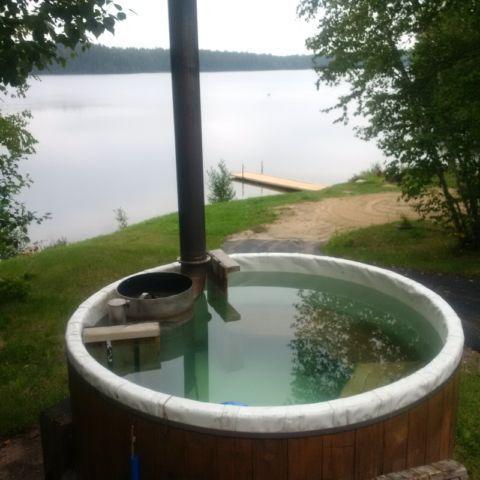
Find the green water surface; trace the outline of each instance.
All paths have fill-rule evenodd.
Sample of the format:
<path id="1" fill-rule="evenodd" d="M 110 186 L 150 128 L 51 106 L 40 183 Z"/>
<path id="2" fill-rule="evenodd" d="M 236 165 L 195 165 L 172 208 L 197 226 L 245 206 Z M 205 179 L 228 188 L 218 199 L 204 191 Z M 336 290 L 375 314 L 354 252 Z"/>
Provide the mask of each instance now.
<path id="1" fill-rule="evenodd" d="M 415 371 L 430 361 L 441 349 L 441 340 L 429 323 L 415 311 L 391 297 L 359 285 L 333 279 L 309 275 L 261 272 L 239 272 L 231 276 L 228 298 L 211 289 L 196 300 L 194 319 L 180 326 L 161 329 L 160 340 L 114 342 L 112 360 L 108 363 L 105 344 L 88 345 L 89 351 L 98 361 L 118 374 L 140 385 L 169 394 L 213 403 L 238 402 L 252 406 L 281 405 L 311 403 L 357 394 L 392 382 Z"/>

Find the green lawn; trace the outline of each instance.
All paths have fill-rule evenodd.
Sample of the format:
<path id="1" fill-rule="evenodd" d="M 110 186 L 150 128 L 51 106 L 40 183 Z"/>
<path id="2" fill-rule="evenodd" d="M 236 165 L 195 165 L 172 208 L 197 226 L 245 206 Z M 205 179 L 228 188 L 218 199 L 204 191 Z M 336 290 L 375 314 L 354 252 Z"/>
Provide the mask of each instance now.
<path id="1" fill-rule="evenodd" d="M 476 353 L 469 356 L 462 367 L 462 371 L 460 385 L 460 398 L 457 422 L 455 457 L 467 467 L 471 480 L 480 480 L 480 362 L 480 354 Z"/>
<path id="2" fill-rule="evenodd" d="M 428 272 L 437 272 L 457 274 L 471 276 L 480 276 L 480 252 L 465 251 L 458 248 L 457 241 L 453 234 L 447 234 L 430 223 L 422 221 L 411 222 L 411 229 L 399 229 L 399 222 L 364 228 L 341 234 L 333 238 L 321 249 L 329 255 L 338 256 L 384 266 L 406 267 Z"/>
<path id="3" fill-rule="evenodd" d="M 95 291 L 114 280 L 142 269 L 172 261 L 178 256 L 178 238 L 177 215 L 171 214 L 131 226 L 122 231 L 73 244 L 48 249 L 32 256 L 24 256 L 0 262 L 0 277 L 26 279 L 30 292 L 26 300 L 16 300 L 10 295 L 0 295 L 0 434 L 7 434 L 20 431 L 36 422 L 41 409 L 57 401 L 67 394 L 63 336 L 67 320 L 78 304 Z M 317 193 L 294 193 L 207 206 L 206 212 L 209 249 L 219 247 L 227 235 L 271 221 L 275 218 L 274 207 L 289 203 L 338 196 L 342 196 L 393 190 L 390 186 L 384 185 L 381 179 L 372 178 L 365 183 L 336 185 Z"/>
<path id="4" fill-rule="evenodd" d="M 424 271 L 468 275 L 476 278 L 480 276 L 480 252 L 469 252 L 458 249 L 455 237 L 444 233 L 431 224 L 422 221 L 412 222 L 412 229 L 398 229 L 398 223 L 375 226 L 356 230 L 336 236 L 322 248 L 327 254 L 356 260 L 387 267 L 393 266 L 411 268 Z M 480 479 L 480 355 L 471 355 L 462 367 L 455 457 L 467 466 L 471 479 Z"/>

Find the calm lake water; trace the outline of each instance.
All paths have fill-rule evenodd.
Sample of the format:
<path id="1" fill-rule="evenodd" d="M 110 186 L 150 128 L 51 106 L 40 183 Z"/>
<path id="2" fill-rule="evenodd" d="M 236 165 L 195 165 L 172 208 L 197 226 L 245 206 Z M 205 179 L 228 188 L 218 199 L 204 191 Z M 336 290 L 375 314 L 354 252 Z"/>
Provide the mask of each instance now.
<path id="1" fill-rule="evenodd" d="M 42 77 L 40 81 L 33 81 L 26 99 L 9 101 L 8 110 L 30 109 L 34 115 L 29 128 L 39 142 L 36 155 L 22 165 L 36 183 L 22 196 L 28 206 L 38 212 L 51 212 L 52 219 L 31 229 L 31 240 L 48 242 L 63 237 L 73 241 L 113 231 L 116 227 L 113 210 L 122 206 L 131 223 L 176 210 L 177 206 L 171 87 L 169 74 L 55 76 Z M 341 90 L 324 88 L 319 91 L 315 88 L 315 74 L 310 71 L 275 71 L 271 72 L 247 72 L 205 73 L 201 75 L 204 152 L 205 170 L 223 158 L 231 171 L 241 171 L 242 163 L 247 171 L 259 171 L 263 162 L 264 173 L 324 184 L 340 182 L 383 158 L 375 146 L 355 138 L 352 126 L 333 124 L 334 115 L 322 113 L 321 109 L 332 104 Z M 272 192 L 245 186 L 244 196 L 266 195 Z M 237 197 L 242 198 L 242 187 L 237 184 Z"/>

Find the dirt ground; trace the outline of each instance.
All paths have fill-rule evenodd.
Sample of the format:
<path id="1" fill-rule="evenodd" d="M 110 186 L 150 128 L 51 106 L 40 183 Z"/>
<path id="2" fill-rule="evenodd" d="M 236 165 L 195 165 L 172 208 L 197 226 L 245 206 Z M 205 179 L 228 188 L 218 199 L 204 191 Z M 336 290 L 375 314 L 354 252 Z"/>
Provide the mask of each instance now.
<path id="1" fill-rule="evenodd" d="M 268 240 L 276 240 L 299 239 L 321 243 L 325 242 L 334 234 L 371 225 L 381 224 L 399 220 L 403 214 L 410 220 L 418 217 L 411 207 L 401 200 L 396 192 L 375 194 L 338 198 L 331 198 L 316 202 L 301 203 L 278 208 L 280 216 L 274 223 L 260 227 L 257 231 L 248 230 L 229 237 L 228 241 L 233 241 L 249 239 Z"/>
<path id="2" fill-rule="evenodd" d="M 0 480 L 40 480 L 44 478 L 43 469 L 40 435 L 38 428 L 34 428 L 30 432 L 6 439 L 0 439 Z"/>

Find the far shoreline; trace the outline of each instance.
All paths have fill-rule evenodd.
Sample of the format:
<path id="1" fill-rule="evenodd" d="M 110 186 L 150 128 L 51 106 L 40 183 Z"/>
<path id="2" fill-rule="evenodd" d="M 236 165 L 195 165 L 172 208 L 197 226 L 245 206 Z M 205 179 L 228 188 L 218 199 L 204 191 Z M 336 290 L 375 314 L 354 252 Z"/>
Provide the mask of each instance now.
<path id="1" fill-rule="evenodd" d="M 57 77 L 78 76 L 96 76 L 119 75 L 160 74 L 171 74 L 170 70 L 161 70 L 157 71 L 149 71 L 127 72 L 64 72 L 66 73 L 58 72 L 48 72 L 44 71 L 40 73 L 33 75 L 32 78 L 50 77 L 59 76 Z M 279 72 L 302 71 L 310 71 L 315 72 L 315 68 L 281 68 L 275 69 L 271 68 L 259 69 L 238 69 L 216 70 L 201 70 L 199 74 L 212 73 L 243 73 L 266 72 Z"/>

